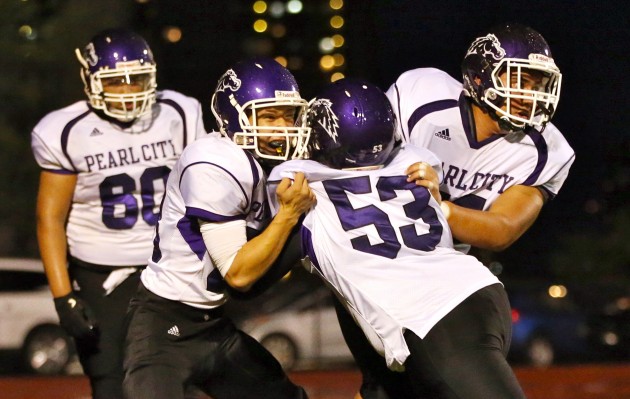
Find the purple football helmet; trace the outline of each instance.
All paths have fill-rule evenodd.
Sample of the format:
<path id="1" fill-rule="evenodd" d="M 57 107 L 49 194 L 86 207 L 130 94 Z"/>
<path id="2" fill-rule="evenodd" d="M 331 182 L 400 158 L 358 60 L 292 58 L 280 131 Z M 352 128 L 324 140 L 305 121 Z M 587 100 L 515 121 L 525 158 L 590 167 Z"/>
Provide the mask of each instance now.
<path id="1" fill-rule="evenodd" d="M 561 84 L 561 74 L 552 57 L 550 49 L 544 38 L 537 32 L 529 27 L 518 24 L 507 24 L 491 30 L 487 35 L 476 38 L 468 49 L 462 64 L 464 88 L 473 101 L 499 122 L 501 128 L 511 131 L 521 130 L 528 126 L 544 126 L 552 117 L 558 106 Z M 524 115 L 522 109 L 514 110 L 510 100 L 518 100 L 531 104 L 531 109 Z M 542 77 L 535 87 L 526 87 L 523 73 Z M 504 81 L 500 76 L 505 73 Z"/>
<path id="2" fill-rule="evenodd" d="M 310 131 L 306 123 L 306 113 L 309 103 L 301 97 L 297 83 L 291 72 L 273 59 L 261 57 L 239 62 L 225 72 L 219 80 L 211 101 L 211 107 L 221 133 L 229 137 L 241 148 L 254 151 L 256 157 L 278 161 L 302 158 L 306 152 Z M 291 127 L 262 126 L 257 123 L 257 110 L 268 107 L 295 107 L 295 125 Z M 261 152 L 258 143 L 258 137 L 272 137 L 285 139 L 280 143 L 276 143 L 277 154 L 272 155 Z"/>
<path id="3" fill-rule="evenodd" d="M 311 158 L 330 167 L 338 169 L 349 169 L 375 166 L 384 164 L 393 150 L 395 142 L 395 117 L 390 102 L 381 89 L 370 83 L 359 80 L 344 78 L 328 85 L 312 100 L 309 112 L 309 124 L 313 130 L 309 149 Z"/>
<path id="4" fill-rule="evenodd" d="M 142 37 L 131 31 L 123 29 L 109 29 L 101 32 L 94 36 L 82 51 L 75 50 L 78 59 L 82 66 L 81 76 L 85 86 L 85 91 L 93 108 L 100 110 L 111 117 L 124 122 L 128 122 L 151 112 L 151 106 L 155 103 L 156 95 L 156 65 L 151 50 L 146 42 Z M 104 86 L 113 85 L 120 88 L 111 92 L 104 90 Z"/>

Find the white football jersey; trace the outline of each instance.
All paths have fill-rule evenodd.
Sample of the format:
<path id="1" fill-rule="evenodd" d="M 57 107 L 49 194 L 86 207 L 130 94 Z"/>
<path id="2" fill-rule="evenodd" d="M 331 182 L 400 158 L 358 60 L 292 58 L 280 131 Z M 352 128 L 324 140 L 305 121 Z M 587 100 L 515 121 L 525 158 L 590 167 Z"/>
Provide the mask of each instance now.
<path id="1" fill-rule="evenodd" d="M 510 187 L 516 185 L 534 186 L 543 190 L 551 199 L 557 194 L 564 182 L 575 157 L 574 152 L 557 128 L 549 123 L 542 133 L 533 128 L 501 136 L 496 135 L 482 142 L 477 142 L 469 100 L 463 94 L 463 85 L 444 72 L 433 68 L 420 68 L 403 73 L 386 93 L 397 116 L 397 133 L 403 141 L 427 148 L 436 154 L 442 162 L 444 179 L 440 187 L 446 198 L 459 205 L 480 210 L 487 210 L 500 194 Z"/>
<path id="2" fill-rule="evenodd" d="M 266 177 L 261 167 L 251 154 L 243 150 L 226 137 L 212 133 L 196 141 L 186 148 L 169 176 L 154 244 L 154 251 L 147 267 L 141 274 L 142 283 L 151 291 L 165 298 L 181 302 L 199 308 L 212 308 L 223 304 L 226 299 L 224 278 L 214 266 L 206 248 L 199 226 L 199 219 L 210 222 L 222 222 L 238 220 L 245 220 L 248 227 L 261 230 L 270 216 L 265 189 Z"/>
<path id="3" fill-rule="evenodd" d="M 31 138 L 32 147 L 35 158 L 41 168 L 47 171 L 58 173 L 77 174 L 77 180 L 67 224 L 67 237 L 70 255 L 87 262 L 111 266 L 145 265 L 152 248 L 152 237 L 168 174 L 185 147 L 196 138 L 206 134 L 203 124 L 200 103 L 196 100 L 173 91 L 158 92 L 157 102 L 153 109 L 153 115 L 146 115 L 129 126 L 111 122 L 100 117 L 89 108 L 87 101 L 81 101 L 47 115 L 35 126 Z"/>
<path id="4" fill-rule="evenodd" d="M 422 339 L 435 324 L 471 294 L 484 287 L 498 282 L 497 278 L 482 264 L 474 258 L 454 250 L 450 230 L 440 207 L 426 188 L 406 182 L 405 169 L 414 162 L 425 161 L 439 169 L 439 161 L 430 151 L 406 144 L 388 165 L 381 169 L 365 170 L 344 170 L 332 169 L 313 161 L 288 161 L 274 168 L 269 178 L 268 192 L 273 193 L 281 177 L 292 177 L 294 172 L 303 171 L 317 197 L 317 204 L 306 214 L 302 227 L 303 247 L 317 271 L 346 305 L 376 349 L 384 355 L 390 368 L 399 369 L 410 354 L 402 334 L 409 328 Z"/>

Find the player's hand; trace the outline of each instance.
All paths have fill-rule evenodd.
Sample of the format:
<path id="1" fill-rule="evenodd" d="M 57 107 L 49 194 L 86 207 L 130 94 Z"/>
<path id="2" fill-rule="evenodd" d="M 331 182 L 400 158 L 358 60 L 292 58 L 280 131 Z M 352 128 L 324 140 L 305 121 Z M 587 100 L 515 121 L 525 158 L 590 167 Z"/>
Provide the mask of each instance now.
<path id="1" fill-rule="evenodd" d="M 439 191 L 439 182 L 437 173 L 432 166 L 425 162 L 417 162 L 408 167 L 405 173 L 408 175 L 407 182 L 411 182 L 415 181 L 416 185 L 426 187 L 439 205 L 441 202 L 441 195 Z"/>
<path id="2" fill-rule="evenodd" d="M 299 218 L 301 214 L 309 210 L 316 202 L 315 194 L 311 190 L 305 177 L 302 172 L 296 172 L 293 179 L 283 178 L 276 190 L 279 206 L 279 213 L 285 213 L 288 217 Z"/>
<path id="3" fill-rule="evenodd" d="M 96 332 L 96 320 L 92 311 L 84 301 L 71 292 L 67 295 L 58 298 L 54 298 L 55 307 L 59 317 L 61 326 L 72 336 L 76 338 L 83 339 L 95 336 Z"/>

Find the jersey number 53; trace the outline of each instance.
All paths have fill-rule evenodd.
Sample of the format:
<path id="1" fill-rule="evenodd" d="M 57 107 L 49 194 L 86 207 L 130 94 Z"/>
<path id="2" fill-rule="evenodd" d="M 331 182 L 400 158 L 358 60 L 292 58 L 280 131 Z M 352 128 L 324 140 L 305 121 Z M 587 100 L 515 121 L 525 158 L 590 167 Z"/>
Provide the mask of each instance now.
<path id="1" fill-rule="evenodd" d="M 350 239 L 353 249 L 364 252 L 392 259 L 396 257 L 402 246 L 425 252 L 434 250 L 441 240 L 443 227 L 438 218 L 435 209 L 429 205 L 430 195 L 427 189 L 406 181 L 406 176 L 379 176 L 376 186 L 377 194 L 377 200 L 381 202 L 392 201 L 396 204 L 400 203 L 400 209 L 394 208 L 399 215 L 391 215 L 399 220 L 405 216 L 411 223 L 397 227 L 402 242 L 400 242 L 395 228 L 391 222 L 390 216 L 374 204 L 355 209 L 348 198 L 348 193 L 359 194 L 367 194 L 372 193 L 369 175 L 349 178 L 323 181 L 323 185 L 330 199 L 334 205 L 342 227 L 346 231 L 354 230 L 370 225 L 374 226 L 380 238 L 384 242 L 377 244 L 371 244 L 367 234 Z M 408 190 L 413 194 L 414 201 L 405 203 L 399 198 L 395 191 Z M 423 234 L 417 234 L 416 224 L 419 219 L 429 226 L 428 232 Z"/>

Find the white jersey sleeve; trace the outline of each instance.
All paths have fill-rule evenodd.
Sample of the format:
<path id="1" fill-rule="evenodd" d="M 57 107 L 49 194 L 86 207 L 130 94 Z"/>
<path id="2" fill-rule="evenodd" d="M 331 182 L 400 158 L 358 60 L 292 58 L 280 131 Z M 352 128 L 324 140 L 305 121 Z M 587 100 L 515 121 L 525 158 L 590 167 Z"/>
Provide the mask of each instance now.
<path id="1" fill-rule="evenodd" d="M 410 329 L 422 339 L 438 321 L 471 294 L 484 287 L 498 282 L 497 278 L 482 264 L 472 257 L 453 250 L 452 236 L 440 207 L 426 188 L 406 182 L 405 168 L 420 159 L 436 162 L 435 156 L 425 149 L 408 145 L 400 149 L 393 160 L 382 169 L 370 170 L 342 170 L 332 169 L 312 161 L 288 161 L 276 167 L 270 176 L 270 183 L 298 171 L 304 172 L 311 188 L 317 197 L 317 204 L 305 217 L 302 228 L 303 246 L 314 265 L 314 269 L 342 300 L 360 324 L 376 349 L 382 351 L 389 366 L 395 370 L 404 363 L 409 353 L 403 335 L 405 330 Z"/>
<path id="2" fill-rule="evenodd" d="M 156 237 L 153 255 L 141 276 L 143 284 L 150 290 L 160 296 L 200 308 L 211 308 L 222 305 L 226 301 L 225 283 L 219 270 L 213 263 L 201 233 L 199 221 L 218 223 L 237 220 L 244 220 L 246 226 L 259 230 L 269 218 L 265 188 L 266 178 L 260 166 L 252 156 L 238 147 L 228 138 L 213 133 L 196 141 L 185 150 L 169 177 Z"/>
<path id="3" fill-rule="evenodd" d="M 159 92 L 151 114 L 141 117 L 132 124 L 120 124 L 101 117 L 92 110 L 84 100 L 46 115 L 33 129 L 31 140 L 34 157 L 42 169 L 54 173 L 70 173 L 78 175 L 67 225 L 67 237 L 70 255 L 86 262 L 109 266 L 145 265 L 152 248 L 151 240 L 168 174 L 185 147 L 204 132 L 199 102 L 191 98 L 172 91 Z"/>

